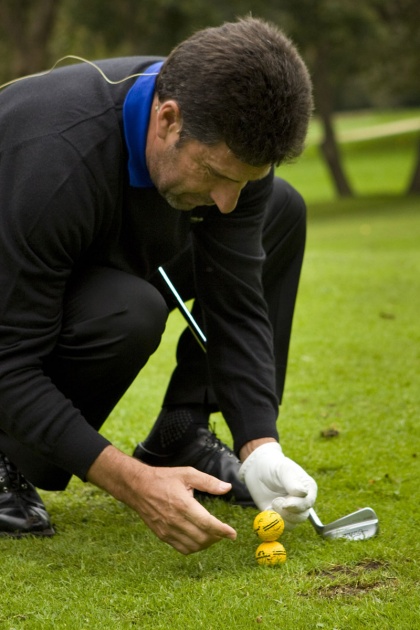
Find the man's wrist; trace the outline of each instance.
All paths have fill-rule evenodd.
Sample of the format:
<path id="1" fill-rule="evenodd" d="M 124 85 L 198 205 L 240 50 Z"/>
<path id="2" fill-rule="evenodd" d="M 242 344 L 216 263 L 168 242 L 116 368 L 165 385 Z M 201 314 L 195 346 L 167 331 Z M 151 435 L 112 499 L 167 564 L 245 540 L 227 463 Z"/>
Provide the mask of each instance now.
<path id="1" fill-rule="evenodd" d="M 106 491 L 117 499 L 127 503 L 131 490 L 132 482 L 139 469 L 145 465 L 125 454 L 115 447 L 109 444 L 102 452 L 90 467 L 85 478 L 90 482 Z M 133 467 L 133 461 L 135 461 L 135 465 Z"/>
<path id="2" fill-rule="evenodd" d="M 273 438 L 268 437 L 266 438 L 261 438 L 249 441 L 243 445 L 239 452 L 239 455 L 241 462 L 244 462 L 249 455 L 257 448 L 262 445 L 266 443 L 274 443 L 278 441 Z"/>

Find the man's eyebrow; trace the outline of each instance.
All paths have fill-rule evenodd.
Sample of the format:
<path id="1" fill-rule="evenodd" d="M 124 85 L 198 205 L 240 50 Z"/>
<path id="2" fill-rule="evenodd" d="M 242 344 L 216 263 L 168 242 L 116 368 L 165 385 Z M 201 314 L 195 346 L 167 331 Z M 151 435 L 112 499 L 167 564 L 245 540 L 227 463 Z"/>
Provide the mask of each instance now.
<path id="1" fill-rule="evenodd" d="M 207 167 L 210 172 L 215 176 L 235 183 L 242 183 L 241 180 L 237 180 L 230 177 L 219 171 L 213 167 L 208 164 L 207 163 Z M 265 178 L 269 174 L 269 170 L 268 172 L 255 180 L 251 180 L 254 181 L 258 181 Z"/>
<path id="2" fill-rule="evenodd" d="M 220 172 L 213 167 L 208 164 L 207 163 L 207 167 L 210 172 L 214 175 L 220 178 L 228 180 L 232 182 L 239 183 L 241 183 L 240 180 L 236 180 L 232 178 L 229 177 L 223 173 Z"/>

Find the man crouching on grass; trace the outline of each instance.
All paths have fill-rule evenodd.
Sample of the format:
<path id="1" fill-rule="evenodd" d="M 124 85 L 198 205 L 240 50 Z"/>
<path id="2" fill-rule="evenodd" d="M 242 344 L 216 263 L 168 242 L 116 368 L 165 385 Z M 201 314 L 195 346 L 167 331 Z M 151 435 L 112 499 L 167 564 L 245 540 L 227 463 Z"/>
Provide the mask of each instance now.
<path id="1" fill-rule="evenodd" d="M 194 490 L 246 505 L 277 509 L 290 529 L 305 519 L 316 498 L 316 482 L 282 452 L 276 425 L 284 384 L 291 325 L 305 241 L 305 207 L 300 195 L 284 181 L 274 177 L 274 167 L 301 153 L 312 108 L 311 85 L 307 70 L 292 43 L 274 26 L 251 17 L 198 32 L 174 49 L 168 58 L 130 57 L 65 67 L 9 85 L 0 94 L 0 282 L 0 534 L 51 536 L 54 528 L 36 489 L 64 490 L 73 474 L 98 486 L 133 508 L 157 536 L 184 554 L 199 551 L 224 538 L 235 539 L 235 529 L 215 518 L 193 496 Z M 184 299 L 194 299 L 194 314 L 207 336 L 207 354 L 203 353 L 187 329 L 180 337 L 176 365 L 159 415 L 148 437 L 136 446 L 133 457 L 123 453 L 98 432 L 105 420 L 159 345 L 172 302 L 156 271 L 163 265 Z M 209 415 L 220 409 L 233 435 L 234 453 L 208 430 Z"/>

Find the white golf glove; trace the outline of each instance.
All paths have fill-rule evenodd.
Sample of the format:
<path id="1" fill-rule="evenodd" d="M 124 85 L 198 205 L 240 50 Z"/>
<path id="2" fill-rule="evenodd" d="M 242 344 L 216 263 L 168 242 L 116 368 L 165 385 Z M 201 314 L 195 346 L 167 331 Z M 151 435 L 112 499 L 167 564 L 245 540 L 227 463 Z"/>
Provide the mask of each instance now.
<path id="1" fill-rule="evenodd" d="M 280 444 L 272 442 L 257 447 L 248 457 L 242 465 L 239 471 L 239 477 L 246 485 L 254 501 L 260 510 L 272 508 L 281 515 L 285 523 L 285 529 L 291 530 L 299 523 L 304 521 L 308 516 L 309 509 L 314 505 L 317 493 L 317 486 L 315 481 L 296 463 L 283 454 Z"/>

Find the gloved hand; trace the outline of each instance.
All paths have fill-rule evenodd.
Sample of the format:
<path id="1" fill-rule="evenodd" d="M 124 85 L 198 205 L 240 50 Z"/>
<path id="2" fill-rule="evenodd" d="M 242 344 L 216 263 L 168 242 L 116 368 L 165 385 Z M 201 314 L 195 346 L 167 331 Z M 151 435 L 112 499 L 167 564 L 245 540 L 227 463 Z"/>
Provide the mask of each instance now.
<path id="1" fill-rule="evenodd" d="M 272 508 L 281 515 L 285 523 L 285 529 L 292 530 L 297 524 L 307 519 L 309 510 L 315 503 L 317 492 L 316 482 L 296 463 L 283 454 L 280 444 L 271 441 L 258 447 L 246 458 L 239 471 L 239 477 L 246 485 L 254 501 L 260 510 Z"/>

